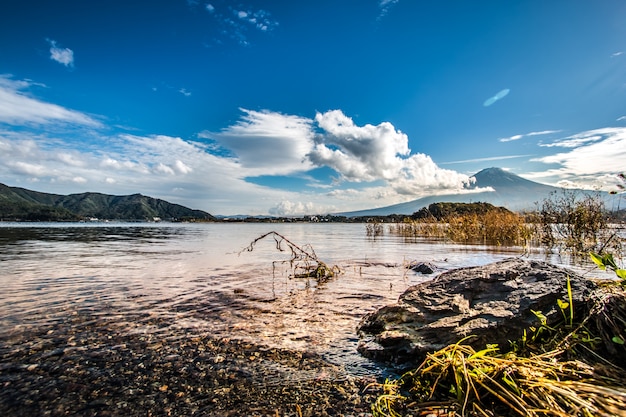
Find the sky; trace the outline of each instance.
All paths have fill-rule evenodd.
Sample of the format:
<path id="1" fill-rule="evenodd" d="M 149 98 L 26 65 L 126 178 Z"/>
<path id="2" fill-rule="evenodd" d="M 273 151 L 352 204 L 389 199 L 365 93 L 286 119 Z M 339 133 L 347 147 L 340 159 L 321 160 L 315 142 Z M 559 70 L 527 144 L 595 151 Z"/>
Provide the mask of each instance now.
<path id="1" fill-rule="evenodd" d="M 496 166 L 540 183 L 575 188 L 615 190 L 616 175 L 626 169 L 626 2 L 620 0 L 473 0 L 273 0 L 156 0 L 152 1 L 4 0 L 0 17 L 0 183 L 55 194 L 94 192 L 119 195 L 139 193 L 219 215 L 296 215 L 333 213 L 387 206 L 429 195 L 463 192 L 479 170 Z"/>

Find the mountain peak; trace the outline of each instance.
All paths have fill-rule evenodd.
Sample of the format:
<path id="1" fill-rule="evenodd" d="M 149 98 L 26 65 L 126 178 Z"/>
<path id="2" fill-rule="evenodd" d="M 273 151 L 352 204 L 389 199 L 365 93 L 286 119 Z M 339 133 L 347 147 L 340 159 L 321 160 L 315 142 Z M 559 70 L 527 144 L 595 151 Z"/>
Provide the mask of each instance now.
<path id="1" fill-rule="evenodd" d="M 475 179 L 474 187 L 490 187 L 497 189 L 504 187 L 517 186 L 524 185 L 528 186 L 534 183 L 508 171 L 501 168 L 491 167 L 492 168 L 487 168 L 480 171 L 473 176 Z"/>
<path id="2" fill-rule="evenodd" d="M 440 202 L 464 203 L 475 202 L 489 203 L 495 206 L 502 206 L 514 211 L 532 210 L 535 206 L 535 202 L 541 201 L 549 196 L 551 192 L 558 190 L 558 188 L 524 179 L 517 175 L 497 167 L 492 167 L 481 170 L 474 175 L 475 182 L 470 189 L 482 189 L 475 192 L 468 192 L 428 196 L 402 203 L 384 207 L 356 212 L 340 213 L 349 216 L 368 216 L 398 214 L 411 214 L 433 203 Z"/>

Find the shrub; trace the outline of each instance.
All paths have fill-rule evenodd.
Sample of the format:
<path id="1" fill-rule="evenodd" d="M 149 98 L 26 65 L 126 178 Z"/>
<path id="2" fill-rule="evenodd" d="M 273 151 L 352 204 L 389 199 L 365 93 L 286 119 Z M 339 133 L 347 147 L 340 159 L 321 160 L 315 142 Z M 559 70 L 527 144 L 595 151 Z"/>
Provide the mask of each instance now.
<path id="1" fill-rule="evenodd" d="M 599 194 L 578 193 L 570 190 L 564 190 L 560 192 L 552 192 L 550 197 L 543 200 L 537 214 L 541 237 L 541 243 L 550 248 L 561 246 L 578 254 L 586 253 L 607 245 L 612 238 L 603 201 Z"/>

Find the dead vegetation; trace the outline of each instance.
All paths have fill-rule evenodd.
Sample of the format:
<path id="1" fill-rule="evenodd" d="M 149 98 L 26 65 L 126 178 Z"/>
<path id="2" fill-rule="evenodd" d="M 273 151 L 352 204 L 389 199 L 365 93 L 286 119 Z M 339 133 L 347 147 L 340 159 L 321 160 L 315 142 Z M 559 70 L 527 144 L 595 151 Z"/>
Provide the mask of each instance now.
<path id="1" fill-rule="evenodd" d="M 240 253 L 253 251 L 257 243 L 263 239 L 270 238 L 274 240 L 276 249 L 281 252 L 290 252 L 290 258 L 286 260 L 276 261 L 272 262 L 273 268 L 278 263 L 285 264 L 289 264 L 291 271 L 290 278 L 314 278 L 319 284 L 327 281 L 338 275 L 341 271 L 337 265 L 329 266 L 318 258 L 314 250 L 310 244 L 299 246 L 281 234 L 275 231 L 271 231 L 256 238 L 244 249 Z"/>

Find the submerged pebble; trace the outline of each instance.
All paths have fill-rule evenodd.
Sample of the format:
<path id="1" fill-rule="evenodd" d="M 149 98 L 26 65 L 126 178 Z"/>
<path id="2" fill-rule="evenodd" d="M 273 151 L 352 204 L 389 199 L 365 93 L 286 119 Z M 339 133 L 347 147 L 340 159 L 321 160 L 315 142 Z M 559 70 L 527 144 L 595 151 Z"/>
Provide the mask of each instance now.
<path id="1" fill-rule="evenodd" d="M 0 413 L 16 417 L 37 415 L 130 416 L 163 415 L 218 415 L 281 416 L 296 415 L 296 409 L 304 416 L 368 416 L 373 393 L 363 390 L 371 381 L 364 378 L 347 377 L 339 367 L 329 364 L 315 354 L 259 345 L 234 339 L 216 339 L 209 335 L 180 336 L 162 339 L 156 334 L 136 334 L 121 326 L 105 320 L 95 320 L 84 314 L 50 327 L 22 328 L 0 339 Z M 164 324 L 153 318 L 153 324 Z"/>

